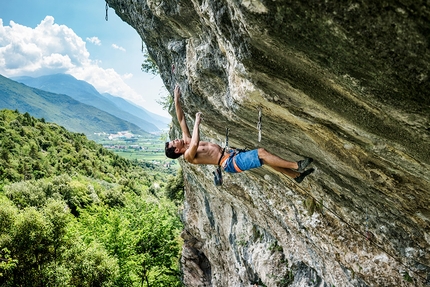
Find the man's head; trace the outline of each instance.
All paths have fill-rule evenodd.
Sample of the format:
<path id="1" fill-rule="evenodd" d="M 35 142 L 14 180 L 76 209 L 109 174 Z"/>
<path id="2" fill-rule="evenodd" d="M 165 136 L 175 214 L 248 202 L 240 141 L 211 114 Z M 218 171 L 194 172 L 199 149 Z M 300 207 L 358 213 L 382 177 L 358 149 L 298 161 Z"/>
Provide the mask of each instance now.
<path id="1" fill-rule="evenodd" d="M 165 154 L 168 158 L 175 159 L 176 159 L 182 155 L 182 153 L 179 153 L 176 145 L 175 144 L 176 141 L 165 142 Z"/>

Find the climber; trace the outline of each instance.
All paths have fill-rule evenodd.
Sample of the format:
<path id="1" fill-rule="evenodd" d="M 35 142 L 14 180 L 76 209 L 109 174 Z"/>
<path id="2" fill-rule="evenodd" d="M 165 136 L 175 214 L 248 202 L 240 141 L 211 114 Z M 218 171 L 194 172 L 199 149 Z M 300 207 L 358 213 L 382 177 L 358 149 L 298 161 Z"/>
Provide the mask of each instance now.
<path id="1" fill-rule="evenodd" d="M 311 158 L 306 158 L 297 162 L 290 162 L 270 153 L 263 148 L 260 148 L 248 151 L 239 151 L 234 149 L 228 150 L 222 148 L 217 144 L 201 141 L 199 135 L 199 126 L 202 119 L 202 112 L 197 112 L 192 136 L 190 133 L 180 103 L 180 89 L 177 84 L 174 91 L 174 100 L 177 117 L 183 134 L 183 138 L 174 140 L 166 143 L 165 148 L 165 153 L 167 157 L 175 159 L 183 155 L 185 160 L 193 164 L 205 164 L 221 166 L 226 172 L 235 173 L 251 169 L 260 167 L 264 164 L 268 165 L 274 169 L 294 179 L 298 183 L 302 182 L 305 177 L 313 172 L 313 168 L 306 170 L 304 169 L 314 160 Z"/>

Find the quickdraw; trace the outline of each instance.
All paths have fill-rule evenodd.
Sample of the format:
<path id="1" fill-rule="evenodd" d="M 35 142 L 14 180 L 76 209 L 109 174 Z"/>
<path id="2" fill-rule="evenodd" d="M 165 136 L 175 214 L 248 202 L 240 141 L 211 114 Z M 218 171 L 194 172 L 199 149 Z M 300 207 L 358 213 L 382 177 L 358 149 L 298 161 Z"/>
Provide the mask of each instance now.
<path id="1" fill-rule="evenodd" d="M 219 159 L 217 169 L 213 172 L 214 176 L 214 182 L 216 186 L 221 186 L 223 182 L 222 176 L 222 172 L 220 164 L 221 160 L 223 157 L 226 150 L 227 148 L 228 150 L 228 142 L 229 128 L 226 128 L 226 138 L 225 145 L 222 151 L 222 153 Z"/>
<path id="2" fill-rule="evenodd" d="M 108 9 L 109 7 L 107 2 L 106 0 L 106 4 L 105 8 L 106 12 L 105 16 L 105 20 L 108 21 Z"/>
<path id="3" fill-rule="evenodd" d="M 257 128 L 258 130 L 258 142 L 261 142 L 262 132 L 262 111 L 261 106 L 257 109 L 259 109 L 258 118 Z"/>

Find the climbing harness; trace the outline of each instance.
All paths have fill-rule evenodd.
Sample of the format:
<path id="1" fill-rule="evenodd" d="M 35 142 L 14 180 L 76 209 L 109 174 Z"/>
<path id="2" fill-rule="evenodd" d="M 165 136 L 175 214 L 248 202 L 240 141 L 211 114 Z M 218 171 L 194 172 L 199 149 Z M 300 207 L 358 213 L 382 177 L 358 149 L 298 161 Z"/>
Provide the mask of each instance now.
<path id="1" fill-rule="evenodd" d="M 260 105 L 258 108 L 259 112 L 258 113 L 258 121 L 257 125 L 258 133 L 258 142 L 261 142 L 262 126 L 262 110 Z"/>
<path id="2" fill-rule="evenodd" d="M 217 169 L 213 172 L 214 176 L 214 182 L 216 186 L 221 186 L 223 182 L 222 176 L 221 161 L 224 157 L 225 152 L 228 148 L 228 142 L 229 128 L 226 128 L 226 138 L 225 145 L 222 151 L 222 153 L 219 159 Z M 258 142 L 261 142 L 262 128 L 262 109 L 260 105 L 258 108 L 258 120 L 257 124 L 258 134 Z M 234 151 L 230 153 L 229 157 L 233 157 L 239 153 L 242 152 L 247 151 L 246 147 L 245 149 L 234 149 Z M 243 171 L 238 167 L 236 163 L 235 158 L 233 158 L 233 165 L 236 172 L 239 173 Z M 172 65 L 172 75 L 173 75 L 175 67 L 176 66 Z"/>

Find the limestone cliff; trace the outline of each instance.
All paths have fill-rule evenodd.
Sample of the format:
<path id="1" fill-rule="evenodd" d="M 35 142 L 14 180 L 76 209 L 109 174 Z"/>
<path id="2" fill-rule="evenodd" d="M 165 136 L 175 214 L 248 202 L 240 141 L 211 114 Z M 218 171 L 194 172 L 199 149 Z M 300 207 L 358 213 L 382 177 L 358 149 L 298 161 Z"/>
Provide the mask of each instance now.
<path id="1" fill-rule="evenodd" d="M 179 83 L 183 92 L 183 105 L 190 127 L 197 111 L 204 112 L 201 139 L 223 144 L 225 127 L 230 127 L 230 146 L 254 148 L 262 147 L 286 159 L 298 160 L 306 156 L 314 157 L 317 171 L 300 185 L 267 167 L 234 175 L 225 175 L 223 187 L 214 187 L 211 166 L 192 166 L 182 161 L 186 185 L 186 199 L 183 217 L 185 223 L 183 257 L 184 282 L 189 286 L 402 286 L 428 286 L 430 282 L 430 72 L 430 2 L 422 0 L 374 1 L 209 0 L 106 0 L 121 18 L 136 29 L 156 62 L 166 86 L 172 91 L 174 84 Z M 259 107 L 262 111 L 262 140 L 258 143 L 257 120 Z M 175 123 L 170 137 L 181 136 Z"/>

